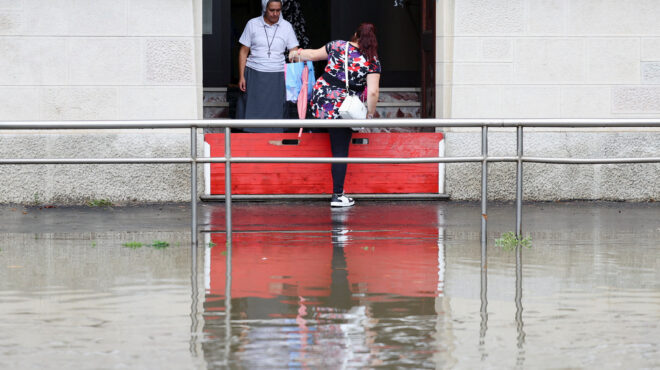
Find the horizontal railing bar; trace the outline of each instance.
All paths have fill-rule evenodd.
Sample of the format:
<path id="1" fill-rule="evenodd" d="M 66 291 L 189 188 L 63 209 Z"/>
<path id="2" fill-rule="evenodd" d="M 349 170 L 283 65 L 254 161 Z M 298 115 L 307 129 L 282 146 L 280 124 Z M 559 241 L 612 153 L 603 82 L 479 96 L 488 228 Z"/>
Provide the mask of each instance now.
<path id="1" fill-rule="evenodd" d="M 6 165 L 27 164 L 173 164 L 190 163 L 194 161 L 190 158 L 186 158 L 181 158 L 59 158 L 41 159 L 37 158 L 33 159 L 8 159 L 0 158 L 0 164 Z"/>
<path id="2" fill-rule="evenodd" d="M 596 128 L 619 127 L 660 127 L 660 119 L 528 119 L 524 120 L 504 119 L 395 119 L 349 120 L 297 120 L 293 119 L 277 120 L 260 120 L 208 119 L 206 120 L 156 120 L 134 121 L 12 121 L 0 122 L 0 130 L 70 129 L 141 129 L 172 128 L 221 128 L 225 127 L 236 128 L 280 127 L 287 128 L 311 127 L 318 128 L 341 127 L 367 127 L 371 128 L 394 127 L 495 127 L 587 127 Z"/>
<path id="3" fill-rule="evenodd" d="M 519 157 L 478 157 L 432 157 L 410 158 L 375 158 L 357 157 L 345 158 L 323 157 L 231 157 L 231 163 L 306 163 L 310 164 L 327 163 L 361 163 L 384 164 L 445 163 L 460 163 L 481 162 L 485 160 L 492 163 L 497 162 L 517 162 Z M 32 158 L 28 159 L 0 159 L 0 165 L 37 164 L 47 165 L 58 164 L 184 164 L 193 162 L 191 158 L 69 158 L 47 159 Z M 522 157 L 521 161 L 529 163 L 567 164 L 615 164 L 638 163 L 660 163 L 660 157 L 622 158 L 555 158 L 533 157 Z M 200 163 L 226 163 L 226 157 L 215 157 L 203 158 L 197 157 L 194 162 Z"/>
<path id="4" fill-rule="evenodd" d="M 433 157 L 411 158 L 378 158 L 356 157 L 345 158 L 323 157 L 231 157 L 231 163 L 307 163 L 311 164 L 316 163 L 376 163 L 383 164 L 390 163 L 395 164 L 399 163 L 403 164 L 410 163 L 447 163 L 470 162 L 479 162 L 483 161 L 483 157 Z M 197 158 L 197 162 L 202 163 L 223 163 L 227 160 L 224 158 Z"/>
<path id="5" fill-rule="evenodd" d="M 660 163 L 660 157 L 624 158 L 553 158 L 531 157 L 522 157 L 522 162 L 533 163 L 562 164 L 612 164 L 645 163 Z"/>

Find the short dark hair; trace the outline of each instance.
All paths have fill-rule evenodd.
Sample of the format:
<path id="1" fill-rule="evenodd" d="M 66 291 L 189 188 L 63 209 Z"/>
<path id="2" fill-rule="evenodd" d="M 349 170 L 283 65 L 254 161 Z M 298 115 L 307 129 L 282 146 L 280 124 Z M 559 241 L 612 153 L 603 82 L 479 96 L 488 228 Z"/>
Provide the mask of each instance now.
<path id="1" fill-rule="evenodd" d="M 374 24 L 365 22 L 360 24 L 354 34 L 351 40 L 359 43 L 359 49 L 368 60 L 378 57 L 378 42 L 376 36 L 376 28 Z"/>

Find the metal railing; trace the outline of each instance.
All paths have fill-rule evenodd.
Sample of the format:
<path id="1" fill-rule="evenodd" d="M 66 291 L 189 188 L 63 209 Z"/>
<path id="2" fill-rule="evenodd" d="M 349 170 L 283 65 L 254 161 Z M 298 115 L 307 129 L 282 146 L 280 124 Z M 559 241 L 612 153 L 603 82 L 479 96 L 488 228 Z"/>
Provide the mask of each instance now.
<path id="1" fill-rule="evenodd" d="M 163 120 L 141 121 L 84 121 L 0 122 L 0 134 L 3 130 L 100 129 L 190 129 L 190 157 L 158 158 L 48 158 L 15 159 L 0 158 L 0 165 L 61 164 L 176 164 L 189 163 L 191 167 L 191 212 L 192 244 L 197 245 L 197 163 L 225 163 L 225 197 L 227 241 L 231 243 L 231 163 L 370 163 L 374 164 L 419 163 L 459 163 L 480 162 L 482 166 L 481 206 L 482 210 L 482 245 L 486 239 L 488 162 L 517 162 L 516 189 L 516 235 L 520 235 L 522 227 L 522 191 L 523 163 L 576 164 L 609 164 L 660 163 L 660 157 L 602 158 L 565 158 L 525 157 L 523 151 L 523 129 L 531 127 L 595 128 L 660 128 L 660 119 L 461 119 L 377 119 L 361 121 L 351 121 L 350 126 L 372 127 L 376 128 L 385 127 L 481 128 L 481 155 L 465 157 L 380 158 L 281 157 L 232 157 L 231 152 L 231 128 L 247 128 L 274 127 L 297 128 L 301 126 L 313 128 L 346 127 L 348 122 L 339 120 L 224 120 Z M 225 128 L 225 157 L 197 157 L 197 130 L 201 128 Z M 513 156 L 488 156 L 488 128 L 517 128 L 517 154 Z"/>

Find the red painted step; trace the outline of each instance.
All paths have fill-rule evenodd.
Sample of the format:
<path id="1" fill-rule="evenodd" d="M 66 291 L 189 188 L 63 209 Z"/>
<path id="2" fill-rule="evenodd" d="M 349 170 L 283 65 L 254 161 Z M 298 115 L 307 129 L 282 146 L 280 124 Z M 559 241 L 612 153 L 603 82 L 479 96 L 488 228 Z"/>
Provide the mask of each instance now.
<path id="1" fill-rule="evenodd" d="M 259 163 L 232 163 L 232 194 L 329 194 L 332 190 L 332 184 L 329 164 Z M 356 194 L 439 193 L 439 174 L 438 163 L 427 164 L 349 164 L 345 185 L 345 193 Z M 331 157 L 328 133 L 304 133 L 300 139 L 296 133 L 286 134 L 238 133 L 232 135 L 232 157 Z M 439 144 L 443 137 L 443 133 L 355 133 L 349 152 L 351 157 L 382 157 L 401 158 L 434 157 L 439 155 Z M 210 165 L 211 195 L 224 195 L 224 163 Z M 224 157 L 224 134 L 205 134 L 205 141 L 209 144 L 211 157 Z"/>

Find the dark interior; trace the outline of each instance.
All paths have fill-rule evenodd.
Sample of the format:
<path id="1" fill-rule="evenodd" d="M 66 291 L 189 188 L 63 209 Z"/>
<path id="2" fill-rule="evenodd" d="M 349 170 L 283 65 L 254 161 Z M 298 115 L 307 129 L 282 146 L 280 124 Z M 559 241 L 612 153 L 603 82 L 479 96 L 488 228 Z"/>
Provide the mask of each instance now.
<path id="1" fill-rule="evenodd" d="M 421 22 L 420 0 L 392 1 L 384 0 L 299 0 L 311 48 L 318 48 L 333 40 L 340 39 L 348 39 L 361 22 L 373 22 L 377 27 L 379 46 L 379 54 L 383 68 L 381 79 L 381 87 L 420 87 L 421 53 Z M 204 27 L 210 31 L 203 35 L 203 59 L 204 87 L 225 87 L 234 88 L 238 80 L 237 64 L 238 40 L 248 19 L 261 15 L 261 0 L 210 0 L 211 6 L 204 9 L 212 12 L 212 16 L 205 14 L 206 23 Z M 318 76 L 324 67 L 326 62 L 319 62 L 314 66 Z"/>

